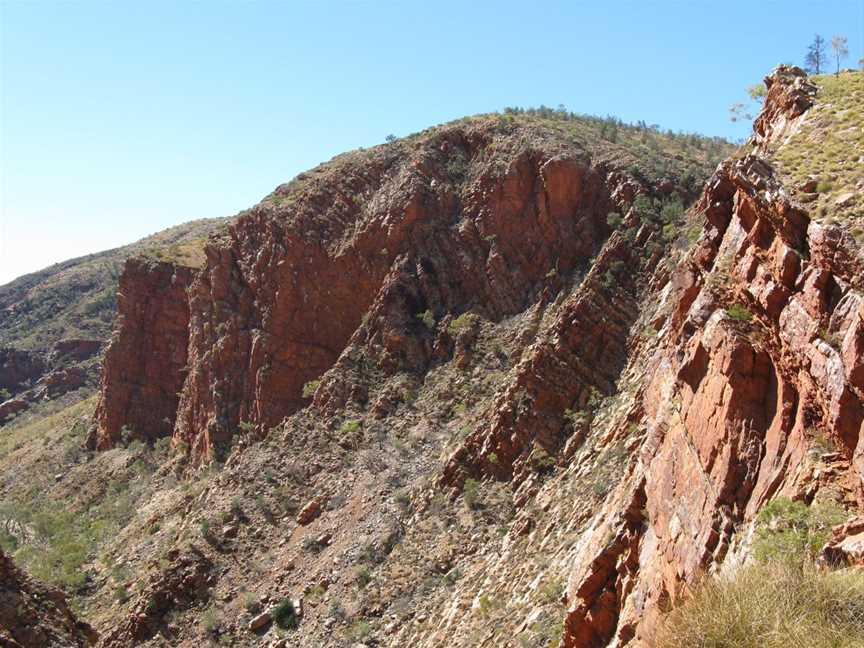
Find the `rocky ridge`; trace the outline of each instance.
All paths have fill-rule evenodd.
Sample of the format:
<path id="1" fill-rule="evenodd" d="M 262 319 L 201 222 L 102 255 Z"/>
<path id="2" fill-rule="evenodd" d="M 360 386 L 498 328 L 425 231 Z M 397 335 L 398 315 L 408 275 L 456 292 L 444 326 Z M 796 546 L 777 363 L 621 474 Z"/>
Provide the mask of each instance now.
<path id="1" fill-rule="evenodd" d="M 130 261 L 121 280 L 120 319 L 107 354 L 91 443 L 104 451 L 94 461 L 129 465 L 126 431 L 151 445 L 171 437 L 175 455 L 153 475 L 154 493 L 92 567 L 91 617 L 107 646 L 174 645 L 208 639 L 230 645 L 309 646 L 651 646 L 664 613 L 702 579 L 747 560 L 755 516 L 774 497 L 831 502 L 852 513 L 864 507 L 861 262 L 848 227 L 813 214 L 776 172 L 774 159 L 804 126 L 822 90 L 800 70 L 781 66 L 765 80 L 769 91 L 750 142 L 718 167 L 687 214 L 677 204 L 696 198 L 682 166 L 652 176 L 637 171 L 625 146 L 560 136 L 572 123 L 501 116 L 474 119 L 333 161 L 282 186 L 208 243 L 198 271 L 160 262 Z M 837 527 L 823 557 L 831 564 L 860 562 L 860 518 Z M 112 562 L 143 584 L 118 603 L 109 599 L 111 576 Z M 85 464 L 58 483 L 61 490 L 84 479 Z"/>

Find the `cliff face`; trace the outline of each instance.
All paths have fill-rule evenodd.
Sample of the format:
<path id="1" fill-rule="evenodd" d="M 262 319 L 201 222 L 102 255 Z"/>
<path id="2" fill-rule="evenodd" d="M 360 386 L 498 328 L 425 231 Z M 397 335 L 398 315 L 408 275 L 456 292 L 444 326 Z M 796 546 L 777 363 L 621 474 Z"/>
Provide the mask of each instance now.
<path id="1" fill-rule="evenodd" d="M 636 358 L 648 366 L 641 398 L 644 432 L 632 471 L 597 518 L 597 525 L 577 557 L 569 583 L 565 646 L 592 646 L 616 639 L 649 645 L 659 613 L 703 573 L 716 571 L 741 537 L 736 535 L 770 498 L 780 494 L 809 501 L 819 490 L 830 489 L 850 508 L 864 504 L 862 461 L 862 325 L 861 264 L 852 238 L 843 228 L 813 221 L 776 176 L 768 157 L 809 106 L 817 90 L 799 70 L 782 68 L 766 81 L 770 91 L 757 124 L 752 153 L 721 165 L 695 209 L 705 220 L 705 229 L 664 292 L 659 311 L 666 312 L 655 349 Z M 824 446 L 836 446 L 836 452 L 826 453 Z"/>
<path id="2" fill-rule="evenodd" d="M 264 431 L 309 402 L 301 396 L 304 383 L 322 376 L 337 361 L 352 336 L 366 339 L 383 371 L 425 370 L 433 351 L 419 316 L 428 309 L 435 318 L 473 308 L 494 321 L 523 310 L 530 295 L 543 287 L 550 272 L 568 273 L 597 250 L 610 232 L 604 216 L 618 207 L 612 196 L 628 183 L 624 176 L 576 159 L 539 159 L 528 154 L 518 157 L 505 177 L 481 175 L 470 192 L 457 195 L 434 159 L 450 147 L 458 147 L 471 159 L 484 143 L 441 138 L 410 163 L 351 188 L 353 195 L 370 196 L 367 211 L 335 198 L 341 188 L 328 186 L 324 195 L 312 198 L 326 210 L 316 225 L 307 213 L 282 226 L 271 207 L 260 206 L 231 229 L 229 245 L 208 250 L 210 262 L 192 287 L 190 361 L 191 373 L 180 405 L 178 433 L 202 455 L 225 444 L 241 421 L 251 422 Z M 339 383 L 344 377 L 326 378 L 316 403 L 331 414 L 351 400 L 364 402 L 366 395 Z"/>
<path id="3" fill-rule="evenodd" d="M 120 439 L 122 428 L 126 427 L 133 437 L 150 441 L 172 434 L 179 393 L 186 375 L 189 304 L 186 291 L 192 280 L 193 269 L 168 263 L 134 258 L 128 261 L 120 281 L 118 296 L 119 326 L 106 352 L 100 390 L 100 396 L 95 415 L 95 429 L 88 444 L 98 449 L 106 449 Z"/>
<path id="4" fill-rule="evenodd" d="M 557 290 L 561 280 L 598 252 L 615 227 L 606 222 L 607 213 L 624 208 L 637 194 L 654 190 L 620 170 L 621 164 L 594 158 L 581 146 L 564 146 L 548 133 L 536 148 L 498 132 L 486 122 L 481 127 L 445 129 L 406 150 L 394 145 L 364 157 L 339 160 L 280 188 L 206 246 L 207 262 L 189 286 L 188 374 L 176 412 L 175 438 L 189 444 L 196 459 L 224 455 L 241 424 L 254 426 L 260 435 L 308 403 L 302 388 L 334 366 L 351 339 L 366 345 L 384 372 L 425 371 L 435 353 L 429 331 L 419 319 L 427 310 L 435 320 L 472 310 L 493 322 L 520 312 L 543 291 Z M 180 391 L 178 368 L 186 365 L 187 330 L 180 291 L 166 290 L 170 268 L 143 279 L 139 262 L 130 262 L 122 280 L 119 328 L 107 356 L 97 425 L 98 447 L 107 447 L 123 423 L 150 438 L 166 433 L 162 420 L 174 421 L 173 393 Z M 346 376 L 335 373 L 324 380 L 315 404 L 332 415 L 350 401 L 365 402 L 364 387 L 344 384 Z M 689 191 L 667 179 L 664 193 Z M 651 231 L 640 231 L 638 245 L 650 243 Z M 603 378 L 608 391 L 615 371 Z M 618 237 L 616 249 L 629 245 Z"/>
<path id="5" fill-rule="evenodd" d="M 49 588 L 29 578 L 0 550 L 0 644 L 8 648 L 42 648 L 46 646 L 73 646 L 81 648 L 94 645 L 98 638 L 95 632 L 85 623 L 78 621 L 68 606 L 64 595 L 61 591 Z"/>
<path id="6" fill-rule="evenodd" d="M 651 646 L 661 615 L 700 579 L 746 557 L 750 524 L 766 502 L 780 494 L 807 501 L 825 495 L 850 510 L 864 506 L 864 337 L 861 262 L 850 227 L 807 210 L 809 191 L 792 184 L 777 160 L 810 122 L 821 91 L 796 68 L 781 67 L 767 79 L 768 93 L 751 142 L 715 170 L 687 216 L 673 197 L 694 198 L 681 167 L 646 176 L 618 145 L 598 148 L 499 117 L 440 128 L 411 140 L 336 159 L 274 192 L 206 246 L 207 261 L 199 271 L 129 263 L 122 283 L 119 327 L 106 358 L 97 423 L 99 447 L 110 447 L 124 423 L 150 438 L 170 433 L 194 463 L 227 458 L 219 483 L 188 504 L 179 526 L 224 506 L 237 522 L 210 536 L 214 599 L 230 600 L 240 587 L 254 587 L 272 600 L 308 593 L 299 646 L 335 645 L 332 632 L 350 616 L 373 625 L 378 644 L 392 646 L 546 645 L 560 637 L 563 647 Z M 255 580 L 221 554 L 265 557 L 272 568 Z M 321 591 L 345 608 L 339 615 L 316 603 Z M 262 546 L 262 529 L 285 535 L 276 546 Z M 259 513 L 235 511 L 242 496 L 255 499 Z M 267 506 L 287 500 L 286 515 L 277 520 Z M 353 564 L 373 570 L 358 587 Z M 245 622 L 233 620 L 220 631 L 234 636 Z"/>

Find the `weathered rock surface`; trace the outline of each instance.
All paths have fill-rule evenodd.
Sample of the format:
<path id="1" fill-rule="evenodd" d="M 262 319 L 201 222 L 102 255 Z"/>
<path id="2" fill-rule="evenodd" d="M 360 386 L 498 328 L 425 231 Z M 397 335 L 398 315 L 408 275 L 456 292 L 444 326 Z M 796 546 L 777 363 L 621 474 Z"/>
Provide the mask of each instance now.
<path id="1" fill-rule="evenodd" d="M 56 362 L 57 359 L 81 361 L 91 358 L 97 355 L 101 349 L 103 342 L 98 340 L 79 338 L 69 338 L 60 340 L 56 342 L 52 350 L 52 359 Z"/>
<path id="2" fill-rule="evenodd" d="M 837 445 L 847 468 L 827 477 L 851 505 L 861 505 L 864 491 L 861 362 L 862 296 L 858 289 L 861 269 L 840 230 L 811 222 L 805 211 L 791 202 L 761 153 L 803 113 L 815 92 L 802 73 L 783 69 L 767 80 L 769 95 L 756 127 L 755 153 L 720 166 L 697 207 L 707 223 L 701 238 L 677 272 L 661 306 L 669 313 L 659 335 L 660 343 L 647 360 L 647 379 L 642 397 L 646 430 L 636 469 L 617 489 L 634 495 L 611 499 L 598 516 L 599 526 L 577 556 L 568 591 L 569 608 L 563 645 L 570 647 L 618 644 L 649 645 L 660 612 L 698 577 L 719 567 L 733 544 L 735 532 L 751 521 L 762 505 L 777 494 L 808 499 L 819 487 L 808 452 L 817 437 Z M 633 520 L 636 505 L 645 519 L 628 524 L 617 520 Z"/>
<path id="3" fill-rule="evenodd" d="M 864 516 L 858 516 L 832 529 L 832 538 L 822 550 L 821 557 L 825 564 L 832 566 L 855 566 L 864 568 Z"/>
<path id="4" fill-rule="evenodd" d="M 0 644 L 6 648 L 85 647 L 95 645 L 98 637 L 90 626 L 77 619 L 67 604 L 65 595 L 61 591 L 53 589 L 31 579 L 21 570 L 0 550 Z"/>
<path id="5" fill-rule="evenodd" d="M 37 352 L 17 349 L 9 347 L 0 348 L 0 388 L 14 394 L 33 385 L 45 372 L 47 364 L 41 354 Z"/>
<path id="6" fill-rule="evenodd" d="M 120 282 L 118 301 L 119 322 L 105 355 L 100 397 L 95 416 L 95 430 L 89 443 L 100 450 L 110 447 L 120 438 L 124 426 L 134 437 L 151 441 L 172 433 L 180 391 L 186 375 L 189 308 L 186 292 L 193 275 L 192 269 L 165 262 L 134 258 L 128 261 Z"/>
<path id="7" fill-rule="evenodd" d="M 12 398 L 0 403 L 0 423 L 4 422 L 7 419 L 25 410 L 28 408 L 28 404 L 26 400 L 18 398 Z"/>

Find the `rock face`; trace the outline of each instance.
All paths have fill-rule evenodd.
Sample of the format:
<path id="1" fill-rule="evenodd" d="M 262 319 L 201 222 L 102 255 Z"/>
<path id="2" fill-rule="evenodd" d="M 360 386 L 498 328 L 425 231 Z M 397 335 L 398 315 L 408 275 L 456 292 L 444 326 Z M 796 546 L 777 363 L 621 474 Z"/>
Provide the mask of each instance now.
<path id="1" fill-rule="evenodd" d="M 40 353 L 10 348 L 0 348 L 0 388 L 8 391 L 13 394 L 29 387 L 39 379 L 46 369 L 46 362 Z"/>
<path id="2" fill-rule="evenodd" d="M 0 645 L 10 648 L 42 648 L 49 646 L 85 647 L 95 645 L 98 637 L 89 625 L 78 620 L 69 608 L 64 595 L 61 591 L 49 588 L 29 578 L 0 550 Z"/>
<path id="3" fill-rule="evenodd" d="M 52 357 L 56 359 L 70 359 L 80 361 L 86 360 L 98 354 L 102 346 L 102 342 L 99 340 L 76 338 L 61 339 L 55 344 L 52 350 Z"/>
<path id="4" fill-rule="evenodd" d="M 519 312 L 558 279 L 585 265 L 613 232 L 605 216 L 650 189 L 608 163 L 593 163 L 589 156 L 536 149 L 490 155 L 494 130 L 447 130 L 411 152 L 388 150 L 360 163 L 346 160 L 300 186 L 286 185 L 232 224 L 225 237 L 209 242 L 205 267 L 194 276 L 166 266 L 143 268 L 138 261 L 128 264 L 121 285 L 119 329 L 107 352 L 97 422 L 96 447 L 108 447 L 123 424 L 148 437 L 167 434 L 176 409 L 175 439 L 188 444 L 197 460 L 224 454 L 242 423 L 262 433 L 310 402 L 302 388 L 337 364 L 350 339 L 367 345 L 383 372 L 423 371 L 433 359 L 433 340 L 418 316 L 427 311 L 436 319 L 472 310 L 495 321 Z M 331 413 L 351 402 L 366 402 L 363 388 L 335 372 L 317 390 L 316 406 Z M 453 179 L 449 159 L 477 160 L 470 189 Z M 621 259 L 628 242 L 617 237 L 617 252 L 604 253 L 609 265 Z M 658 235 L 645 229 L 637 242 L 649 245 Z M 188 304 L 182 291 L 190 280 Z M 178 407 L 173 396 L 182 390 Z"/>
<path id="5" fill-rule="evenodd" d="M 853 566 L 864 567 L 864 516 L 858 516 L 832 529 L 832 537 L 828 544 L 823 548 L 821 558 L 826 564 L 834 566 Z"/>
<path id="6" fill-rule="evenodd" d="M 179 394 L 186 374 L 189 309 L 186 291 L 192 280 L 192 269 L 167 263 L 134 258 L 128 261 L 120 282 L 118 298 L 119 327 L 106 352 L 99 401 L 95 415 L 96 427 L 89 444 L 98 449 L 110 448 L 121 436 L 121 429 L 126 427 L 134 437 L 150 441 L 172 434 Z"/>
<path id="7" fill-rule="evenodd" d="M 563 645 L 586 647 L 613 642 L 648 646 L 660 611 L 703 573 L 717 569 L 732 547 L 735 531 L 751 520 L 766 501 L 777 494 L 808 499 L 820 487 L 808 452 L 817 440 L 837 445 L 842 459 L 822 478 L 841 490 L 848 505 L 861 505 L 864 483 L 862 429 L 862 296 L 858 289 L 861 271 L 842 229 L 815 223 L 789 199 L 762 154 L 808 106 L 815 91 L 798 71 L 782 68 L 766 82 L 770 88 L 765 108 L 758 122 L 755 152 L 739 160 L 721 165 L 696 208 L 707 223 L 701 238 L 677 272 L 661 306 L 668 313 L 659 335 L 659 347 L 636 360 L 649 366 L 642 399 L 646 432 L 639 451 L 637 468 L 617 487 L 621 497 L 610 500 L 597 519 L 602 521 L 577 557 L 568 590 L 569 608 Z"/>
<path id="8" fill-rule="evenodd" d="M 424 368 L 431 358 L 431 348 L 423 336 L 418 314 L 428 310 L 437 317 L 475 307 L 494 320 L 521 310 L 530 294 L 542 286 L 549 271 L 568 272 L 594 252 L 609 233 L 604 215 L 618 206 L 611 197 L 629 181 L 625 177 L 577 159 L 546 159 L 525 154 L 514 161 L 506 176 L 481 178 L 472 192 L 459 198 L 441 173 L 441 148 L 459 147 L 467 158 L 476 155 L 483 141 L 442 139 L 409 163 L 392 169 L 373 167 L 350 187 L 352 195 L 369 196 L 366 209 L 338 197 L 350 188 L 332 185 L 305 201 L 303 210 L 286 219 L 271 205 L 260 205 L 230 228 L 230 239 L 220 247 L 208 247 L 208 264 L 191 287 L 190 374 L 181 399 L 176 433 L 202 456 L 224 447 L 242 421 L 266 430 L 309 402 L 302 395 L 303 385 L 333 367 L 352 335 L 376 336 L 380 367 L 386 371 Z M 331 411 L 351 400 L 363 401 L 366 396 L 347 385 L 327 382 L 316 398 L 317 405 Z M 366 312 L 368 326 L 360 326 Z"/>
<path id="9" fill-rule="evenodd" d="M 0 348 L 0 422 L 0 426 L 14 415 L 27 410 L 33 402 L 53 399 L 66 393 L 95 383 L 99 367 L 94 361 L 83 365 L 78 362 L 90 360 L 99 351 L 100 343 L 87 340 L 68 340 L 57 344 L 51 353 L 10 347 Z M 1 402 L 7 394 L 14 397 Z"/>

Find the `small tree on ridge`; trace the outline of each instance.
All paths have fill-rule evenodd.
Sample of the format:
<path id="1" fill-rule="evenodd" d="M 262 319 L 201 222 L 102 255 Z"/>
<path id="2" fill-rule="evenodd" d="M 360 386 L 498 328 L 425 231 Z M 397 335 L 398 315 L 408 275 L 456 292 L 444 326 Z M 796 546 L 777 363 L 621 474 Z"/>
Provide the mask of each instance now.
<path id="1" fill-rule="evenodd" d="M 817 75 L 821 74 L 827 57 L 826 52 L 826 44 L 824 38 L 816 33 L 812 43 L 808 46 L 805 58 L 805 66 L 809 72 Z"/>
<path id="2" fill-rule="evenodd" d="M 831 45 L 836 61 L 836 70 L 835 75 L 839 75 L 840 67 L 840 60 L 849 56 L 848 46 L 848 40 L 846 36 L 834 35 L 831 41 Z"/>

